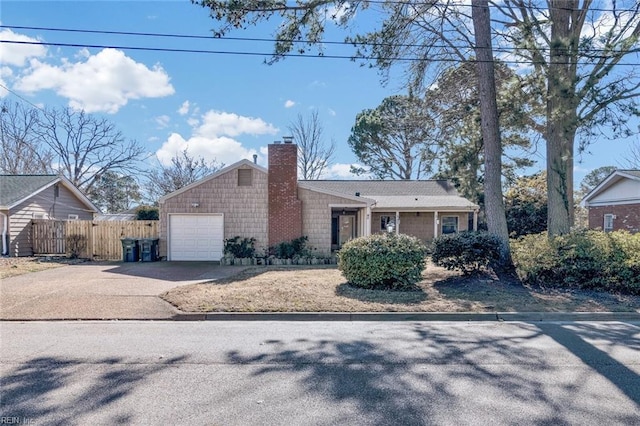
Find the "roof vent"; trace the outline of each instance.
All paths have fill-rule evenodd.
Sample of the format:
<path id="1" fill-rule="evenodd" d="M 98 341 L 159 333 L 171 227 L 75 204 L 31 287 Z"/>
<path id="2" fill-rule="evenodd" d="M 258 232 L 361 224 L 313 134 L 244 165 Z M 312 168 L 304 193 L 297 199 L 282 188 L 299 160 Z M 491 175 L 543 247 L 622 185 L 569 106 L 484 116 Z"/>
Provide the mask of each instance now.
<path id="1" fill-rule="evenodd" d="M 257 160 L 258 156 L 257 154 L 253 154 L 253 158 L 254 164 L 257 164 Z"/>
<path id="2" fill-rule="evenodd" d="M 287 144 L 291 144 L 293 141 L 293 137 L 291 136 L 283 136 L 284 143 Z"/>
<path id="3" fill-rule="evenodd" d="M 356 192 L 355 195 L 356 197 L 360 197 L 360 192 Z"/>

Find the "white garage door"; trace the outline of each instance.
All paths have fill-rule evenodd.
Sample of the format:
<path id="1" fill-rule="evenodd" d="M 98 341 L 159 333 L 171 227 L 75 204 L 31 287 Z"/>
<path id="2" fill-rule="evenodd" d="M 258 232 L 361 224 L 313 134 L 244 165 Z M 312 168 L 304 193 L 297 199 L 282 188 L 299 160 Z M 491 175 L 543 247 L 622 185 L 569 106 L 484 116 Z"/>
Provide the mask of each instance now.
<path id="1" fill-rule="evenodd" d="M 179 215 L 171 214 L 169 218 L 169 260 L 176 261 L 219 261 L 223 255 L 224 223 L 223 214 L 199 215 Z"/>

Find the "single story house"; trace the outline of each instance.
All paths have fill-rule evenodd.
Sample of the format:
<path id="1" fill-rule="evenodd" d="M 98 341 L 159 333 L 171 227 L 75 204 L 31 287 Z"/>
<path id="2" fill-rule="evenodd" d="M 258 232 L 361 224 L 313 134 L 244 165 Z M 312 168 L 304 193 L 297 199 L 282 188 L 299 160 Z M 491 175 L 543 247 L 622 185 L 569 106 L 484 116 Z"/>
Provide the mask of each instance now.
<path id="1" fill-rule="evenodd" d="M 582 205 L 588 209 L 588 228 L 593 229 L 599 228 L 605 231 L 624 230 L 635 232 L 640 232 L 640 170 L 615 170 L 583 198 Z"/>
<path id="2" fill-rule="evenodd" d="M 86 220 L 92 220 L 95 214 L 100 213 L 99 209 L 74 185 L 66 177 L 54 175 L 0 175 L 0 226 L 2 230 L 2 255 L 19 256 L 28 256 L 33 255 L 31 236 L 31 219 Z"/>
<path id="3" fill-rule="evenodd" d="M 450 182 L 442 180 L 405 181 L 355 180 L 336 180 L 298 181 L 297 176 L 297 147 L 289 138 L 283 142 L 268 145 L 268 169 L 247 160 L 242 160 L 198 181 L 160 198 L 160 255 L 170 260 L 219 260 L 223 256 L 224 240 L 236 236 L 256 239 L 256 246 L 263 250 L 282 242 L 304 236 L 308 236 L 308 246 L 319 256 L 328 256 L 345 242 L 353 238 L 380 232 L 393 232 L 413 235 L 424 241 L 429 241 L 442 234 L 477 228 L 478 205 L 460 196 Z"/>

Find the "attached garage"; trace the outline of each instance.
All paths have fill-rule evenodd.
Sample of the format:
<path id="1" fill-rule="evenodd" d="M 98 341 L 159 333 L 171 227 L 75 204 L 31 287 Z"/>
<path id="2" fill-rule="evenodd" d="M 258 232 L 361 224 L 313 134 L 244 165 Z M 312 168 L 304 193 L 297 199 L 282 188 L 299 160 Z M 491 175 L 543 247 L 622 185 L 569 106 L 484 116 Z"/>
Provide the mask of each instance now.
<path id="1" fill-rule="evenodd" d="M 223 214 L 169 214 L 168 245 L 168 260 L 175 261 L 218 261 L 223 257 L 224 239 L 224 218 Z"/>

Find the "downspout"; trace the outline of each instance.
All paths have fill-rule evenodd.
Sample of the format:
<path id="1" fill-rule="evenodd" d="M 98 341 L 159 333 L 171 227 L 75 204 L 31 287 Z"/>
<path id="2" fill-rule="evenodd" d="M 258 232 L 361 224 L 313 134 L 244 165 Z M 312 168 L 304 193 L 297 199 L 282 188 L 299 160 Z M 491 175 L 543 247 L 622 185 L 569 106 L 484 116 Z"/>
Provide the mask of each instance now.
<path id="1" fill-rule="evenodd" d="M 8 217 L 5 213 L 0 213 L 1 216 L 2 214 L 3 220 L 2 241 L 2 256 L 4 256 L 8 255 L 7 239 L 8 221 Z"/>

